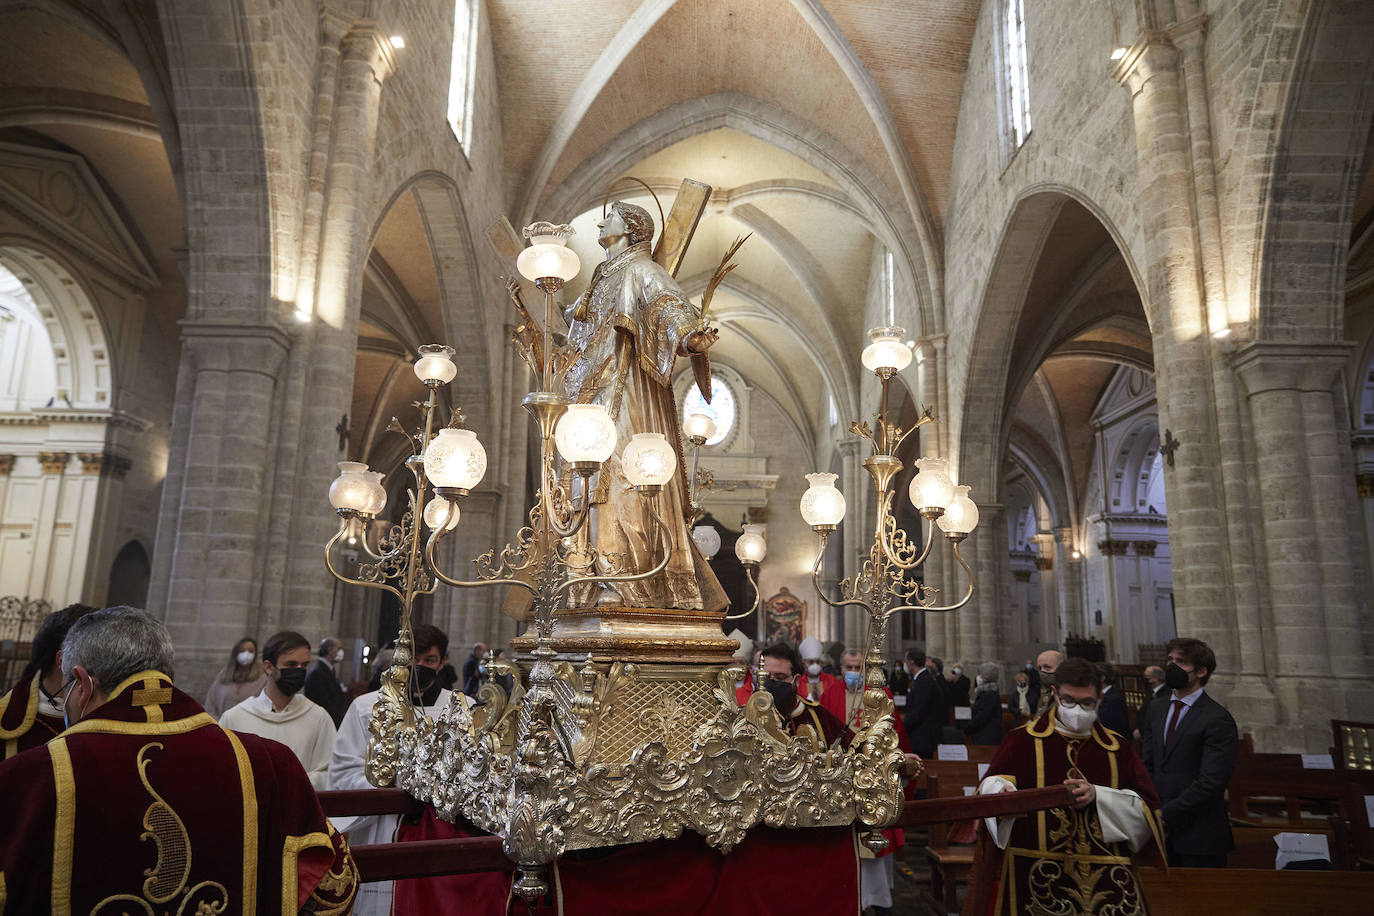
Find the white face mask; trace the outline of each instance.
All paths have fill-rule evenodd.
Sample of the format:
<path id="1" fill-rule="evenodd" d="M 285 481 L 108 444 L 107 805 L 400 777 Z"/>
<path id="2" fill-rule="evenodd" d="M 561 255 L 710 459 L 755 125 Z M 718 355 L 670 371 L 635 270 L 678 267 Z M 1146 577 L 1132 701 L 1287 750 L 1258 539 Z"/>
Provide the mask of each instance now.
<path id="1" fill-rule="evenodd" d="M 813 662 L 807 666 L 807 671 L 810 676 L 814 677 L 820 675 L 821 671 L 821 664 Z"/>
<path id="2" fill-rule="evenodd" d="M 342 661 L 344 657 L 344 653 L 342 649 L 340 649 L 335 652 L 333 657 L 333 661 L 337 663 Z"/>
<path id="3" fill-rule="evenodd" d="M 1086 710 L 1079 706 L 1071 707 L 1056 704 L 1056 718 L 1066 731 L 1075 735 L 1085 735 L 1089 733 L 1098 716 L 1097 709 Z"/>
<path id="4" fill-rule="evenodd" d="M 962 675 L 962 670 L 960 667 L 956 667 L 951 670 L 953 670 L 953 674 L 957 677 Z"/>
<path id="5" fill-rule="evenodd" d="M 981 686 L 984 682 L 983 677 L 979 674 L 975 679 L 975 686 Z"/>
<path id="6" fill-rule="evenodd" d="M 239 652 L 236 656 L 236 661 L 239 666 L 246 666 L 252 663 L 255 657 L 255 653 L 251 651 L 245 650 Z"/>

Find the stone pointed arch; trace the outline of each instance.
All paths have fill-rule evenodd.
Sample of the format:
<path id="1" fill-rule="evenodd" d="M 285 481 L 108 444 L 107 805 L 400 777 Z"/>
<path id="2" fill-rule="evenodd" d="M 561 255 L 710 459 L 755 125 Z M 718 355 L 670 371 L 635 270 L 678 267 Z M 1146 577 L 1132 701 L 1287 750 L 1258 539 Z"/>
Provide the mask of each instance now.
<path id="1" fill-rule="evenodd" d="M 1299 39 L 1292 80 L 1275 129 L 1267 138 L 1270 146 L 1257 161 L 1274 163 L 1260 191 L 1261 218 L 1255 224 L 1256 269 L 1252 271 L 1251 304 L 1257 339 L 1341 340 L 1344 330 L 1343 307 L 1355 198 L 1365 171 L 1364 154 L 1374 113 L 1374 41 L 1374 4 L 1326 2 L 1315 5 Z M 1347 91 L 1332 93 L 1333 86 L 1344 86 Z M 1351 35 L 1364 35 L 1365 40 L 1351 41 Z"/>
<path id="2" fill-rule="evenodd" d="M 520 216 L 519 225 L 526 225 L 534 221 L 536 208 L 554 168 L 590 108 L 630 53 L 677 0 L 645 0 L 621 27 L 586 74 L 550 131 L 535 161 L 532 173 L 525 182 L 526 191 L 516 211 Z"/>
<path id="3" fill-rule="evenodd" d="M 606 184 L 628 170 L 634 163 L 683 140 L 724 126 L 771 144 L 811 165 L 831 180 L 852 200 L 871 230 L 894 255 L 894 263 L 916 294 L 915 312 L 910 326 L 917 337 L 938 334 L 945 324 L 932 279 L 932 265 L 940 263 L 939 253 L 919 246 L 920 233 L 907 208 L 890 206 L 896 194 L 886 181 L 823 129 L 777 106 L 740 93 L 724 92 L 691 100 L 668 107 L 626 129 L 577 166 L 540 204 L 540 212 L 550 217 L 567 218 L 600 203 Z"/>
<path id="4" fill-rule="evenodd" d="M 1000 497 L 1002 458 L 1006 451 L 1010 424 L 1006 422 L 1013 349 L 1026 297 L 1046 240 L 1063 205 L 1070 200 L 1080 204 L 1100 222 L 1120 253 L 1138 290 L 1142 288 L 1141 275 L 1120 232 L 1091 199 L 1069 186 L 1038 184 L 1024 190 L 1007 216 L 981 295 L 974 342 L 962 388 L 965 394 L 960 410 L 962 417 L 954 462 L 961 483 L 969 484 L 994 504 Z"/>
<path id="5" fill-rule="evenodd" d="M 435 330 L 457 351 L 455 359 L 460 371 L 453 384 L 455 404 L 460 404 L 476 428 L 491 429 L 496 416 L 504 413 L 493 408 L 492 396 L 500 396 L 489 383 L 495 363 L 482 297 L 478 261 L 466 212 L 458 186 L 450 176 L 439 171 L 427 170 L 413 175 L 396 188 L 379 210 L 371 229 L 368 245 L 370 251 L 384 221 L 394 205 L 404 195 L 412 193 L 424 227 L 430 256 L 440 290 L 443 327 Z"/>

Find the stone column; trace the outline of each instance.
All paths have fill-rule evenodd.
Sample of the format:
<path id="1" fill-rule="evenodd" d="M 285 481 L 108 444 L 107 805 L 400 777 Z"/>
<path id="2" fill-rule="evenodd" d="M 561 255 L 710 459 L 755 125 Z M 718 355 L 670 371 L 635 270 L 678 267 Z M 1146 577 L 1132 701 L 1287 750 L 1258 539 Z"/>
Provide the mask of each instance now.
<path id="1" fill-rule="evenodd" d="M 275 508 L 265 489 L 270 428 L 279 369 L 289 346 L 287 336 L 275 327 L 183 322 L 181 385 L 177 401 L 188 404 L 182 466 L 169 469 L 166 486 L 175 482 L 179 492 L 163 492 L 164 506 L 174 507 L 159 526 L 155 554 L 171 558 L 166 590 L 150 594 L 150 608 L 164 617 L 177 648 L 178 678 L 194 696 L 204 689 L 227 648 L 245 634 L 259 634 L 263 551 L 267 518 Z"/>
<path id="2" fill-rule="evenodd" d="M 383 83 L 394 67 L 394 52 L 387 37 L 373 21 L 358 22 L 342 39 L 332 106 L 332 144 L 326 172 L 328 193 L 322 210 L 318 263 L 314 280 L 314 317 L 293 361 L 304 382 L 287 407 L 293 415 L 283 440 L 283 457 L 295 446 L 290 468 L 276 489 L 281 505 L 290 505 L 291 535 L 269 578 L 282 584 L 268 602 L 284 620 L 288 612 L 295 625 L 309 630 L 327 627 L 332 582 L 321 561 L 321 549 L 338 523 L 324 498 L 340 457 L 334 428 L 351 407 L 363 268 L 367 257 L 371 215 L 365 206 L 371 198 L 378 116 Z"/>
<path id="3" fill-rule="evenodd" d="M 1357 495 L 1359 502 L 1359 514 L 1363 521 L 1364 537 L 1364 549 L 1369 570 L 1374 571 L 1374 436 L 1358 435 L 1353 438 L 1356 448 L 1355 467 L 1355 479 Z M 0 490 L 1 497 L 4 490 Z"/>
<path id="4" fill-rule="evenodd" d="M 1369 704 L 1371 667 L 1360 622 L 1344 520 L 1354 487 L 1342 472 L 1334 386 L 1348 355 L 1347 345 L 1253 342 L 1236 353 L 1235 368 L 1246 393 L 1253 436 L 1260 499 L 1268 604 L 1272 625 L 1264 635 L 1273 641 L 1265 647 L 1277 703 L 1274 722 L 1261 724 L 1265 745 L 1301 750 L 1329 743 L 1329 718 L 1351 718 L 1353 703 Z"/>
<path id="5" fill-rule="evenodd" d="M 1033 537 L 1038 547 L 1038 554 L 1034 562 L 1039 572 L 1041 587 L 1041 611 L 1037 628 L 1028 632 L 1028 639 L 1034 641 L 1044 640 L 1046 631 L 1058 622 L 1061 616 L 1061 581 L 1063 577 L 1064 565 L 1059 555 L 1057 539 L 1053 533 L 1042 533 Z"/>
<path id="6" fill-rule="evenodd" d="M 49 572 L 52 566 L 51 557 L 64 475 L 72 456 L 68 451 L 40 452 L 36 456 L 42 473 L 39 498 L 37 502 L 38 512 L 33 526 L 34 538 L 26 594 L 38 598 L 52 597 L 52 583 Z"/>
<path id="7" fill-rule="evenodd" d="M 1122 59 L 1116 76 L 1131 92 L 1138 153 L 1139 194 L 1147 244 L 1145 303 L 1153 337 L 1160 423 L 1183 442 L 1166 469 L 1170 538 L 1178 559 L 1175 578 L 1181 632 L 1203 639 L 1234 669 L 1241 663 L 1237 629 L 1258 629 L 1258 621 L 1237 621 L 1228 553 L 1226 518 L 1218 495 L 1222 490 L 1207 323 L 1199 280 L 1201 273 L 1188 140 L 1189 132 L 1179 78 L 1177 50 L 1164 35 L 1148 32 Z"/>
<path id="8" fill-rule="evenodd" d="M 500 608 L 509 590 L 505 588 L 454 588 L 441 583 L 434 597 L 433 622 L 450 636 L 451 650 L 481 641 L 491 646 L 504 646 L 515 634 L 515 621 L 501 613 Z M 440 553 L 441 568 L 447 575 L 466 580 L 476 579 L 475 558 L 490 550 L 499 551 L 515 533 L 498 531 L 503 495 L 495 490 L 477 490 L 462 500 L 459 527 L 446 538 L 447 543 Z"/>
<path id="9" fill-rule="evenodd" d="M 856 437 L 847 436 L 838 443 L 842 461 L 842 492 L 846 495 L 847 505 L 846 517 L 840 528 L 842 552 L 841 578 L 855 576 L 864 561 L 871 542 L 870 497 L 872 479 L 862 465 L 866 443 Z M 834 616 L 833 631 L 841 635 L 846 646 L 865 646 L 869 617 L 862 608 L 830 609 Z"/>
<path id="10" fill-rule="evenodd" d="M 1086 632 L 1086 621 L 1082 571 L 1082 557 L 1075 545 L 1073 528 L 1067 526 L 1054 529 L 1056 563 L 1061 572 L 1059 576 L 1059 606 L 1058 633 L 1046 633 L 1047 639 L 1062 645 L 1065 636 L 1072 630 Z"/>
<path id="11" fill-rule="evenodd" d="M 1004 508 L 1001 504 L 980 504 L 978 528 L 960 545 L 961 553 L 973 572 L 975 591 L 969 603 L 959 610 L 947 615 L 954 618 L 956 640 L 948 652 L 950 656 L 983 662 L 1002 659 L 1005 647 L 1003 611 L 1007 602 L 1006 594 L 1011 573 Z M 951 556 L 947 567 L 954 571 L 947 576 L 939 604 L 949 604 L 961 597 L 968 587 L 968 577 Z"/>

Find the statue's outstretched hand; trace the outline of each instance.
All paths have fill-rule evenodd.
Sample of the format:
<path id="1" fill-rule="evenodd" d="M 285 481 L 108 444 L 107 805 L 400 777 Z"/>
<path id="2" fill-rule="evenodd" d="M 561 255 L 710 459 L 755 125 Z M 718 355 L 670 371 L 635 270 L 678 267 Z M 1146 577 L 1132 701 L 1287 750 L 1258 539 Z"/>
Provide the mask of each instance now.
<path id="1" fill-rule="evenodd" d="M 719 328 L 705 328 L 689 333 L 683 342 L 684 347 L 688 352 L 699 353 L 704 353 L 715 343 L 719 335 Z"/>

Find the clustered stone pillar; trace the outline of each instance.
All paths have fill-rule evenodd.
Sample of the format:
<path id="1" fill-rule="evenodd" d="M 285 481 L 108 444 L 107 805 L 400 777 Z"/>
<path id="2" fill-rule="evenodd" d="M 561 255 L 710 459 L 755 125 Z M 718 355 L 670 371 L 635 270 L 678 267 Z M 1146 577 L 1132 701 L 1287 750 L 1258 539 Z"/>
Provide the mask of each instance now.
<path id="1" fill-rule="evenodd" d="M 290 341 L 275 327 L 188 322 L 183 324 L 182 372 L 177 399 L 188 407 L 183 417 L 185 438 L 179 466 L 170 467 L 165 486 L 178 488 L 175 494 L 164 493 L 164 504 L 175 495 L 173 517 L 160 524 L 156 554 L 170 559 L 167 578 L 154 577 L 149 607 L 165 608 L 165 619 L 178 651 L 178 679 L 197 691 L 206 686 L 236 640 L 259 629 L 257 617 L 263 581 L 263 538 L 272 505 L 266 488 L 276 384 Z"/>
<path id="2" fill-rule="evenodd" d="M 1329 719 L 1350 716 L 1346 698 L 1363 696 L 1368 683 L 1366 640 L 1358 614 L 1345 519 L 1350 481 L 1343 475 L 1333 389 L 1349 351 L 1344 345 L 1306 345 L 1253 342 L 1237 353 L 1234 365 L 1246 391 L 1254 443 L 1263 532 L 1265 574 L 1272 623 L 1265 648 L 1280 714 L 1268 742 L 1315 747 L 1330 738 Z"/>

